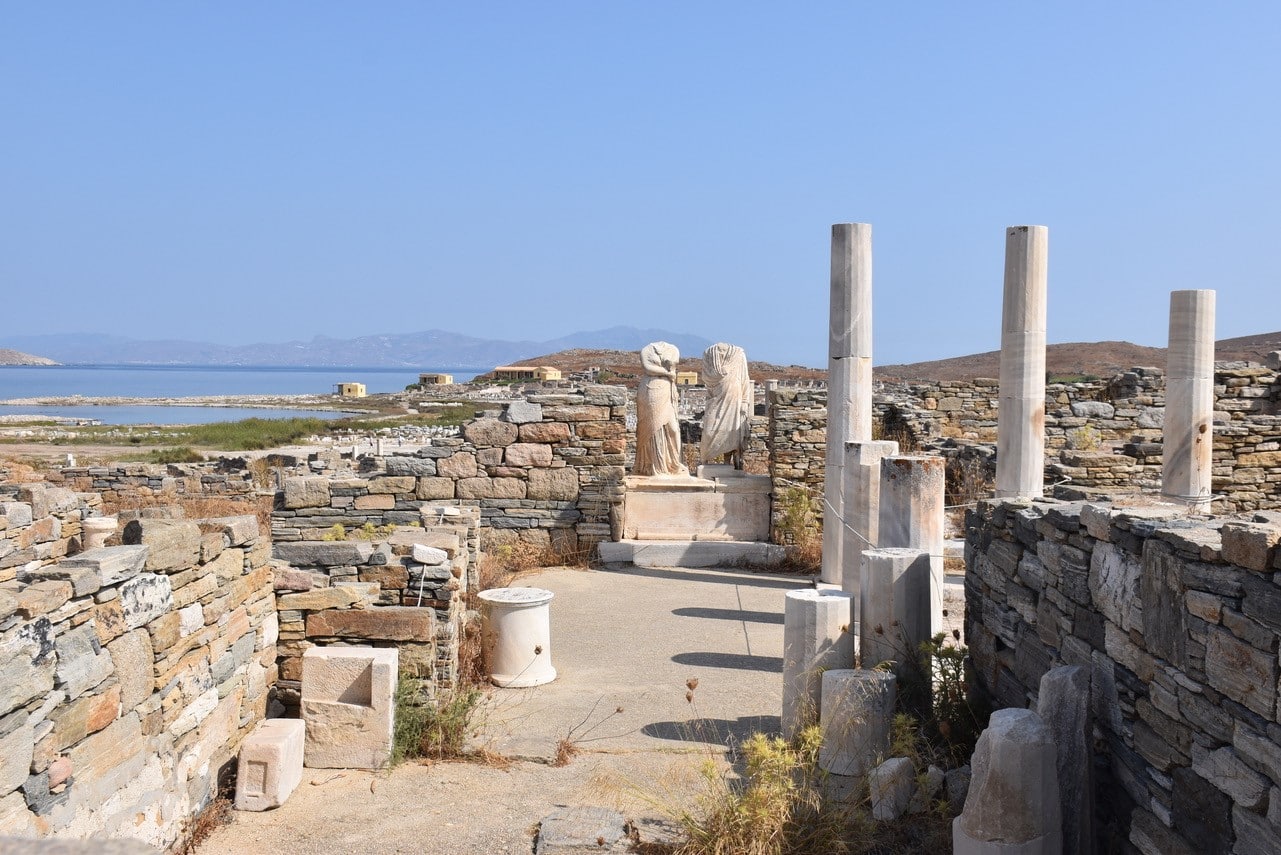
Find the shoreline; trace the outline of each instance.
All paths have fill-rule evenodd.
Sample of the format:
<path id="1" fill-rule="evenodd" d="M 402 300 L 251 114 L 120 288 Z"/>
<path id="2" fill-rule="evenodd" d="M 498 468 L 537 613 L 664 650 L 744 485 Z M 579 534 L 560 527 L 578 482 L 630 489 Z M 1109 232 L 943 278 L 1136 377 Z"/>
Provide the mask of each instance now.
<path id="1" fill-rule="evenodd" d="M 374 409 L 346 404 L 353 399 L 336 399 L 331 395 L 252 395 L 212 395 L 181 397 L 98 396 L 46 396 L 0 399 L 0 406 L 14 407 L 128 406 L 203 407 L 227 407 L 273 409 L 305 409 L 355 413 L 378 412 Z"/>

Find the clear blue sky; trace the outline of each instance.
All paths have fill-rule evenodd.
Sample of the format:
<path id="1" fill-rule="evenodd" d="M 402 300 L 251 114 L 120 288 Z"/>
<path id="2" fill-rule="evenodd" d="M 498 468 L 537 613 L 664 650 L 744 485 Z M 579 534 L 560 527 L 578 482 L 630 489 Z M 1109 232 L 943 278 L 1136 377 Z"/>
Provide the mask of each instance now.
<path id="1" fill-rule="evenodd" d="M 241 343 L 442 329 L 477 335 L 538 340 L 619 324 L 664 328 L 742 344 L 753 359 L 825 364 L 830 224 L 862 220 L 874 224 L 876 361 L 881 364 L 952 356 L 998 347 L 1004 227 L 1028 222 L 1050 226 L 1050 341 L 1121 339 L 1162 346 L 1170 289 L 1217 287 L 1219 337 L 1281 330 L 1281 3 L 1253 3 L 467 3 L 7 3 L 0 6 L 0 108 L 5 130 L 0 172 L 0 335 L 80 331 Z"/>

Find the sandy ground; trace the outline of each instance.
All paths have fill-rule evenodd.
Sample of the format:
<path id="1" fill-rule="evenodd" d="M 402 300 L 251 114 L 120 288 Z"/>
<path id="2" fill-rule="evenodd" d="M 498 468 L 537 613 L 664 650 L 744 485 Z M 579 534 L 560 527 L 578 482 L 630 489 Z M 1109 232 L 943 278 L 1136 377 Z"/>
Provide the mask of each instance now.
<path id="1" fill-rule="evenodd" d="M 202 855 L 283 852 L 381 853 L 406 852 L 458 855 L 532 852 L 537 823 L 560 806 L 613 806 L 641 825 L 644 839 L 662 836 L 650 823 L 665 818 L 660 805 L 689 805 L 697 789 L 697 769 L 710 757 L 724 764 L 732 755 L 725 749 L 755 730 L 778 732 L 781 697 L 782 614 L 784 592 L 808 585 L 807 578 L 715 570 L 649 570 L 627 566 L 591 571 L 557 569 L 521 579 L 517 584 L 552 589 L 553 661 L 559 673 L 555 682 L 531 689 L 493 690 L 474 743 L 504 755 L 526 758 L 504 768 L 468 763 L 401 766 L 386 774 L 349 770 L 305 770 L 304 782 L 282 808 L 262 813 L 238 813 L 197 851 Z M 558 741 L 570 735 L 582 751 L 563 767 L 550 766 Z M 698 678 L 693 704 L 685 698 L 687 679 Z"/>

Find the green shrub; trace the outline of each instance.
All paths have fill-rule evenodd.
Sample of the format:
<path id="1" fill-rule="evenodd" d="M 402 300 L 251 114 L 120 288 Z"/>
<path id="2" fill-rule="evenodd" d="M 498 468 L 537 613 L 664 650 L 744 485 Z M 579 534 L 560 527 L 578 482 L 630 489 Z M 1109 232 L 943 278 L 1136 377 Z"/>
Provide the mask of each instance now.
<path id="1" fill-rule="evenodd" d="M 395 718 L 392 761 L 393 765 L 412 759 L 443 760 L 461 757 L 472 722 L 483 696 L 479 689 L 472 687 L 457 687 L 438 691 L 434 698 L 428 697 L 424 681 L 410 672 L 401 670 L 395 698 Z"/>

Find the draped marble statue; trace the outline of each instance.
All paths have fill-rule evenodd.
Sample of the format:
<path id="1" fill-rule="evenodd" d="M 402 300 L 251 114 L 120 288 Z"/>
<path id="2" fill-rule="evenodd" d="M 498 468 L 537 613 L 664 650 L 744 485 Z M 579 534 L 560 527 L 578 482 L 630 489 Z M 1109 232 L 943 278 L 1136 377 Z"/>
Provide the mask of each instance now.
<path id="1" fill-rule="evenodd" d="M 688 469 L 681 463 L 681 442 L 677 409 L 678 395 L 676 381 L 676 366 L 680 358 L 679 351 L 675 346 L 665 342 L 654 342 L 641 350 L 641 362 L 645 373 L 638 386 L 636 404 L 636 450 L 634 474 L 643 476 L 664 475 L 688 475 Z"/>
<path id="2" fill-rule="evenodd" d="M 703 382 L 708 391 L 708 399 L 703 419 L 700 452 L 700 463 L 714 463 L 727 454 L 736 469 L 743 469 L 743 457 L 750 435 L 750 420 L 754 407 L 754 389 L 748 373 L 748 365 L 744 350 L 740 347 L 725 343 L 716 343 L 704 352 Z"/>

